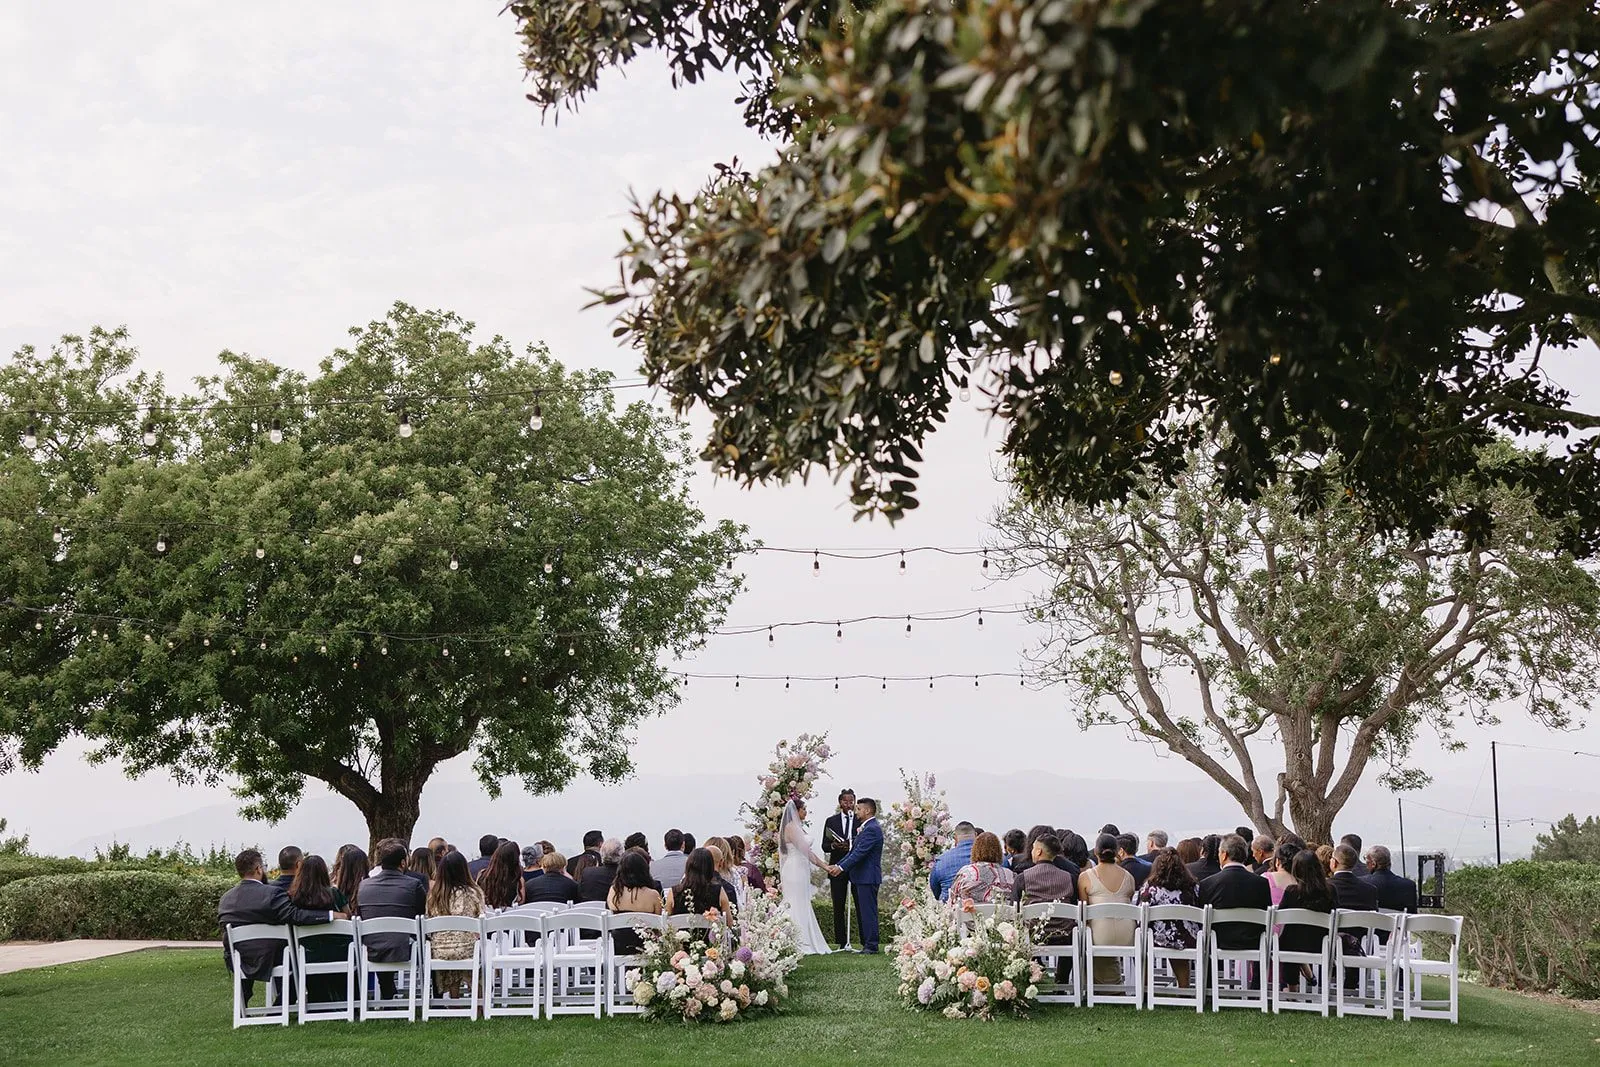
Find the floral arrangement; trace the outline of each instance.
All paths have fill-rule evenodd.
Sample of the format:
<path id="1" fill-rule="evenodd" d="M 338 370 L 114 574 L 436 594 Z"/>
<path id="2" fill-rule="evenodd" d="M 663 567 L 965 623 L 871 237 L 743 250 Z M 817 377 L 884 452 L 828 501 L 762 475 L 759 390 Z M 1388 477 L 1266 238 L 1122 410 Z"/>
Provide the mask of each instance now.
<path id="1" fill-rule="evenodd" d="M 895 965 L 900 981 L 899 994 L 910 1009 L 941 1012 L 945 1017 L 990 1019 L 998 1015 L 1025 1017 L 1037 999 L 1042 967 L 1032 959 L 1029 933 L 1013 912 L 999 908 L 993 916 L 973 918 L 971 927 L 963 933 L 961 918 L 955 909 L 936 901 L 924 890 L 918 899 L 903 900 L 896 917 L 897 931 L 893 946 Z"/>
<path id="2" fill-rule="evenodd" d="M 824 763 L 831 754 L 825 735 L 802 734 L 792 742 L 780 741 L 776 746 L 774 759 L 760 781 L 762 788 L 761 799 L 755 804 L 744 805 L 753 858 L 768 879 L 776 883 L 779 873 L 780 860 L 778 834 L 785 805 L 791 800 L 806 801 L 812 796 Z"/>
<path id="3" fill-rule="evenodd" d="M 909 889 L 927 882 L 935 857 L 953 845 L 952 819 L 944 791 L 936 788 L 936 777 L 930 773 L 921 777 L 909 775 L 902 769 L 900 774 L 906 793 L 905 799 L 891 804 L 888 822 L 898 832 L 899 844 L 895 873 Z"/>
<path id="4" fill-rule="evenodd" d="M 712 925 L 709 932 L 675 931 L 645 931 L 643 961 L 631 987 L 635 1001 L 648 1015 L 685 1021 L 728 1022 L 777 1009 L 788 994 L 787 978 L 799 961 L 795 932 L 776 894 L 753 894 L 739 917 L 735 941 L 724 918 L 715 908 L 705 913 Z"/>

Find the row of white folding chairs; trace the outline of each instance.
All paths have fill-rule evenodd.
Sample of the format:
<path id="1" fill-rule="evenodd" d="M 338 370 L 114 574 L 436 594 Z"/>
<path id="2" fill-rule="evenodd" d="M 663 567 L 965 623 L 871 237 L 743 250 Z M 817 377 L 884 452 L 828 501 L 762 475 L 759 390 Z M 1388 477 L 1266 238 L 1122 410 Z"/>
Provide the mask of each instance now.
<path id="1" fill-rule="evenodd" d="M 1005 905 L 978 905 L 962 913 L 964 924 L 998 913 L 1013 916 L 1030 927 L 1054 919 L 1072 924 L 1063 944 L 1036 944 L 1033 955 L 1048 973 L 1039 986 L 1041 1002 L 1077 1005 L 1122 1004 L 1143 1008 L 1181 1006 L 1204 1012 L 1208 985 L 1212 1011 L 1234 1006 L 1274 1012 L 1298 1010 L 1392 1018 L 1397 1002 L 1403 1019 L 1458 1019 L 1460 917 L 1373 911 L 1320 912 L 1303 909 L 1219 909 L 1181 905 L 1083 904 L 1035 903 L 1017 910 Z M 1193 922 L 1198 931 L 1193 949 L 1168 948 L 1155 943 L 1155 923 Z M 1092 921 L 1119 920 L 1133 925 L 1130 944 L 1095 944 Z M 1281 946 L 1283 928 L 1300 925 L 1321 932 L 1319 950 L 1295 952 Z M 1246 925 L 1260 930 L 1252 946 L 1224 949 L 1219 943 L 1218 924 Z M 1422 940 L 1424 933 L 1448 939 L 1448 952 L 1444 959 L 1428 958 Z M 1117 982 L 1095 982 L 1093 973 L 1096 960 L 1115 961 L 1119 976 Z M 1448 998 L 1425 999 L 1422 981 L 1431 976 L 1448 982 Z M 1353 934 L 1362 951 L 1348 950 L 1341 934 Z M 1343 978 L 1348 969 L 1356 975 L 1355 987 L 1347 990 Z M 1181 970 L 1189 971 L 1189 983 L 1180 986 L 1176 980 Z M 1058 982 L 1052 972 L 1064 963 L 1067 974 Z M 1282 980 L 1285 971 L 1299 975 L 1288 983 Z"/>
<path id="2" fill-rule="evenodd" d="M 233 1027 L 264 1024 L 287 1025 L 293 1012 L 301 1023 L 324 1020 L 417 1019 L 453 1017 L 552 1016 L 564 1014 L 627 1014 L 643 1010 L 633 1003 L 629 971 L 642 963 L 638 956 L 617 954 L 613 934 L 625 930 L 709 930 L 711 923 L 699 915 L 610 914 L 602 903 L 571 906 L 532 904 L 475 918 L 452 916 L 336 920 L 314 926 L 240 925 L 226 931 L 230 946 L 249 941 L 282 943 L 282 950 L 266 984 L 265 1004 L 252 1007 L 243 998 L 243 967 L 237 948 L 233 948 Z M 366 938 L 384 934 L 409 936 L 407 958 L 395 961 L 373 960 Z M 471 956 L 449 960 L 435 955 L 432 935 L 452 932 L 473 934 Z M 308 1002 L 308 980 L 318 976 L 341 976 L 345 995 L 334 1001 Z M 344 958 L 326 962 L 308 961 L 308 941 L 324 936 L 344 941 Z M 466 986 L 466 996 L 440 996 L 434 992 L 434 977 L 454 977 Z M 388 975 L 403 996 L 380 1000 L 378 975 Z M 296 994 L 292 999 L 285 990 L 291 983 Z"/>

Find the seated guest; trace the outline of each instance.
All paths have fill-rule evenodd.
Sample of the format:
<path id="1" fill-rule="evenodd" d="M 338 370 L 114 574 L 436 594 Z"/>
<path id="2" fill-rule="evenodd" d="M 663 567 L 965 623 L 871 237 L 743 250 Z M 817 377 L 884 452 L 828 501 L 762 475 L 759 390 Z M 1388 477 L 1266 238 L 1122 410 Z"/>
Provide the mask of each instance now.
<path id="1" fill-rule="evenodd" d="M 569 860 L 568 873 L 581 884 L 583 872 L 601 862 L 600 847 L 605 838 L 600 830 L 592 830 L 585 833 L 582 843 L 584 848 L 578 855 Z"/>
<path id="2" fill-rule="evenodd" d="M 743 872 L 734 865 L 732 851 L 726 840 L 719 836 L 713 836 L 707 840 L 705 847 L 712 853 L 714 869 L 728 896 L 736 908 L 743 905 L 748 895 L 748 883 L 740 879 Z"/>
<path id="3" fill-rule="evenodd" d="M 566 873 L 567 858 L 555 850 L 543 852 L 540 862 L 543 873 L 542 877 L 524 882 L 524 902 L 573 903 L 579 901 L 580 889 L 579 884 Z"/>
<path id="4" fill-rule="evenodd" d="M 1248 843 L 1235 834 L 1221 840 L 1217 853 L 1222 862 L 1221 871 L 1200 882 L 1198 893 L 1200 903 L 1219 910 L 1236 908 L 1265 910 L 1271 907 L 1271 893 L 1267 879 L 1251 871 L 1247 865 L 1250 855 Z M 1245 922 L 1221 922 L 1213 926 L 1217 946 L 1226 950 L 1254 950 L 1264 929 L 1262 924 Z M 1252 988 L 1260 977 L 1252 975 Z"/>
<path id="5" fill-rule="evenodd" d="M 1302 849 L 1293 860 L 1290 870 L 1296 882 L 1284 890 L 1281 909 L 1303 909 L 1330 914 L 1335 906 L 1335 897 L 1324 874 L 1322 865 L 1315 853 Z M 1323 945 L 1325 932 L 1310 926 L 1287 924 L 1282 927 L 1279 939 L 1280 949 L 1293 952 L 1317 952 Z M 1309 968 L 1304 965 L 1285 964 L 1280 971 L 1279 982 L 1286 986 L 1297 980 L 1304 972 L 1309 978 Z"/>
<path id="6" fill-rule="evenodd" d="M 623 854 L 621 842 L 614 838 L 603 839 L 598 849 L 599 861 L 595 864 L 586 867 L 578 878 L 580 889 L 580 901 L 604 902 L 613 883 Z"/>
<path id="7" fill-rule="evenodd" d="M 481 889 L 472 880 L 468 863 L 460 853 L 453 853 L 446 856 L 439 868 L 426 897 L 426 915 L 431 916 L 456 916 L 479 918 L 485 913 L 485 897 Z M 471 960 L 478 935 L 464 931 L 443 931 L 430 936 L 433 957 L 445 960 Z M 464 971 L 446 971 L 434 975 L 435 991 L 439 995 L 458 998 L 466 995 L 470 976 Z"/>
<path id="8" fill-rule="evenodd" d="M 247 849 L 236 855 L 235 866 L 240 882 L 221 897 L 218 907 L 218 921 L 223 933 L 223 950 L 225 963 L 231 974 L 233 966 L 228 927 L 255 924 L 278 925 L 314 925 L 345 916 L 333 908 L 309 909 L 298 907 L 282 887 L 266 884 L 263 858 L 258 850 Z M 248 940 L 232 946 L 238 950 L 244 975 L 241 982 L 242 996 L 247 1004 L 252 996 L 254 981 L 267 979 L 281 960 L 284 946 L 281 942 Z"/>
<path id="9" fill-rule="evenodd" d="M 1356 834 L 1346 834 L 1341 837 L 1338 843 L 1348 845 L 1354 850 L 1359 858 L 1362 850 L 1362 838 Z"/>
<path id="10" fill-rule="evenodd" d="M 1057 855 L 1060 855 L 1064 840 L 1051 826 L 1036 823 L 1025 835 L 1022 854 L 1014 858 L 1010 865 L 1014 875 L 1019 875 L 1030 867 L 1034 862 L 1035 851 L 1034 846 L 1040 837 L 1048 835 L 1057 838 Z M 1014 887 L 1019 883 L 1014 881 Z"/>
<path id="11" fill-rule="evenodd" d="M 1381 909 L 1412 914 L 1417 913 L 1419 900 L 1417 886 L 1414 881 L 1401 875 L 1397 875 L 1391 870 L 1392 860 L 1390 851 L 1386 846 L 1372 845 L 1367 852 L 1366 863 L 1368 871 L 1367 880 L 1377 892 L 1377 906 Z"/>
<path id="12" fill-rule="evenodd" d="M 973 823 L 962 821 L 954 826 L 954 845 L 936 858 L 931 866 L 929 878 L 930 889 L 934 897 L 941 901 L 947 901 L 950 885 L 957 873 L 971 861 L 971 851 L 976 833 Z"/>
<path id="13" fill-rule="evenodd" d="M 695 837 L 692 833 L 683 832 L 683 850 L 685 857 L 697 847 L 697 842 Z"/>
<path id="14" fill-rule="evenodd" d="M 537 844 L 532 844 L 523 847 L 521 851 L 522 877 L 525 883 L 543 875 L 543 869 L 541 863 L 543 852 L 542 848 Z"/>
<path id="15" fill-rule="evenodd" d="M 522 877 L 521 862 L 521 850 L 515 841 L 507 841 L 496 848 L 490 863 L 477 878 L 478 887 L 483 891 L 485 906 L 491 909 L 503 909 L 517 906 L 525 902 L 525 883 Z"/>
<path id="16" fill-rule="evenodd" d="M 1076 904 L 1078 900 L 1078 883 L 1079 869 L 1062 855 L 1060 842 L 1053 832 L 1042 834 L 1034 840 L 1030 863 L 1021 873 L 1014 872 L 1012 891 L 1013 902 L 1024 906 L 1037 903 L 1055 903 Z M 1071 928 L 1069 923 L 1062 930 Z M 1059 924 L 1063 920 L 1052 920 Z"/>
<path id="17" fill-rule="evenodd" d="M 410 853 L 405 868 L 405 873 L 417 879 L 426 887 L 434 877 L 435 862 L 432 850 L 428 848 L 416 848 Z"/>
<path id="18" fill-rule="evenodd" d="M 352 914 L 356 913 L 357 900 L 361 884 L 368 876 L 372 864 L 364 850 L 353 844 L 348 844 L 340 847 L 331 876 L 333 884 L 343 896 L 349 906 L 346 910 Z"/>
<path id="19" fill-rule="evenodd" d="M 500 844 L 500 838 L 496 835 L 488 834 L 481 837 L 479 841 L 479 857 L 469 863 L 469 872 L 476 881 L 490 864 L 494 855 Z"/>
<path id="20" fill-rule="evenodd" d="M 1015 863 L 1022 860 L 1027 854 L 1026 847 L 1026 834 L 1020 829 L 1013 829 L 1006 832 L 1002 841 L 1005 855 L 1003 861 L 1007 868 L 1015 871 Z"/>
<path id="21" fill-rule="evenodd" d="M 1221 836 L 1212 834 L 1205 837 L 1202 843 L 1202 854 L 1200 859 L 1187 865 L 1191 874 L 1200 883 L 1222 870 L 1219 855 Z M 1248 844 L 1246 844 L 1246 861 L 1248 861 Z"/>
<path id="22" fill-rule="evenodd" d="M 677 884 L 682 878 L 686 854 L 684 850 L 684 836 L 681 830 L 674 828 L 667 831 L 663 839 L 664 851 L 662 856 L 652 861 L 651 872 L 654 879 L 663 886 L 672 886 Z"/>
<path id="23" fill-rule="evenodd" d="M 269 883 L 287 891 L 293 882 L 303 855 L 302 851 L 298 846 L 289 845 L 281 849 L 278 858 L 278 866 L 279 874 Z"/>
<path id="24" fill-rule="evenodd" d="M 1253 828 L 1245 826 L 1241 826 L 1236 828 L 1234 832 L 1248 843 L 1252 842 L 1257 835 Z"/>
<path id="25" fill-rule="evenodd" d="M 686 858 L 684 878 L 667 892 L 663 909 L 668 915 L 691 914 L 702 914 L 716 907 L 724 916 L 730 911 L 730 902 L 720 880 L 716 877 L 713 858 L 708 850 L 696 847 Z"/>
<path id="26" fill-rule="evenodd" d="M 1136 902 L 1143 905 L 1176 905 L 1199 906 L 1198 885 L 1178 858 L 1176 850 L 1164 849 L 1159 852 L 1148 877 L 1137 892 Z M 1194 949 L 1201 925 L 1195 922 L 1161 920 L 1151 923 L 1150 934 L 1153 944 L 1162 948 L 1184 950 Z M 1185 988 L 1189 985 L 1190 963 L 1185 960 L 1170 960 L 1178 985 Z"/>
<path id="27" fill-rule="evenodd" d="M 1379 906 L 1377 889 L 1357 873 L 1358 855 L 1352 846 L 1342 843 L 1333 849 L 1333 873 L 1329 879 L 1329 885 L 1334 895 L 1336 908 L 1346 911 L 1375 911 Z"/>
<path id="28" fill-rule="evenodd" d="M 663 898 L 651 876 L 649 863 L 643 854 L 626 850 L 616 868 L 615 879 L 606 897 L 607 910 L 615 914 L 629 913 L 662 914 Z M 620 955 L 635 955 L 643 950 L 642 936 L 634 930 L 621 930 L 613 935 L 614 949 Z"/>
<path id="29" fill-rule="evenodd" d="M 727 841 L 733 852 L 735 865 L 743 869 L 745 873 L 745 878 L 749 888 L 757 892 L 765 892 L 767 888 L 765 882 L 764 874 L 756 863 L 747 859 L 747 845 L 741 835 L 730 835 Z"/>
<path id="30" fill-rule="evenodd" d="M 1117 863 L 1135 879 L 1135 892 L 1142 886 L 1152 868 L 1152 864 L 1137 856 L 1138 837 L 1130 832 L 1117 835 Z"/>
<path id="31" fill-rule="evenodd" d="M 1295 844 L 1286 840 L 1275 851 L 1270 872 L 1263 876 L 1268 879 L 1272 902 L 1275 907 L 1280 904 L 1285 890 L 1295 882 L 1292 872 L 1292 863 L 1295 856 L 1302 850 Z"/>
<path id="32" fill-rule="evenodd" d="M 447 850 L 448 845 L 444 838 L 436 836 L 430 839 L 428 846 L 429 850 L 433 853 L 435 868 Z"/>
<path id="33" fill-rule="evenodd" d="M 1179 840 L 1176 848 L 1180 861 L 1187 866 L 1201 860 L 1203 853 L 1202 839 L 1192 837 Z"/>
<path id="34" fill-rule="evenodd" d="M 1273 839 L 1264 835 L 1257 835 L 1252 842 L 1253 871 L 1258 874 L 1266 874 L 1270 867 L 1275 852 L 1275 843 Z"/>
<path id="35" fill-rule="evenodd" d="M 1156 855 L 1168 846 L 1168 833 L 1163 830 L 1152 830 L 1146 837 L 1146 853 L 1139 857 L 1153 865 Z"/>
<path id="36" fill-rule="evenodd" d="M 299 862 L 295 879 L 288 891 L 289 898 L 297 906 L 308 911 L 349 914 L 349 902 L 342 892 L 332 884 L 327 864 L 319 855 L 305 855 Z M 340 961 L 346 958 L 349 939 L 338 935 L 316 935 L 299 939 L 308 963 L 323 963 Z M 306 976 L 307 1000 L 311 1002 L 329 1002 L 343 1000 L 347 994 L 346 979 L 339 974 L 312 974 Z"/>
<path id="37" fill-rule="evenodd" d="M 405 843 L 391 837 L 378 843 L 377 850 L 378 871 L 363 882 L 358 893 L 357 908 L 361 919 L 386 918 L 417 918 L 426 908 L 426 887 L 401 869 L 407 856 Z M 383 963 L 404 962 L 412 957 L 412 937 L 402 933 L 386 933 L 362 936 L 370 960 Z M 381 999 L 394 997 L 396 986 L 394 972 L 379 972 L 377 977 Z"/>
<path id="38" fill-rule="evenodd" d="M 640 850 L 648 863 L 651 858 L 649 852 L 648 840 L 644 832 L 636 832 L 629 835 L 623 842 L 624 851 Z"/>
<path id="39" fill-rule="evenodd" d="M 1003 850 L 999 839 L 994 833 L 984 832 L 974 838 L 970 852 L 970 862 L 958 870 L 952 881 L 948 893 L 948 902 L 952 907 L 959 908 L 968 902 L 975 904 L 999 903 L 1010 899 L 1015 875 L 1003 865 Z"/>
<path id="40" fill-rule="evenodd" d="M 1062 846 L 1062 856 L 1081 871 L 1088 868 L 1091 864 L 1088 844 L 1082 836 L 1068 830 L 1063 834 L 1058 830 L 1057 834 Z"/>
<path id="41" fill-rule="evenodd" d="M 1094 853 L 1095 865 L 1079 874 L 1079 897 L 1085 904 L 1131 903 L 1134 896 L 1134 877 L 1116 864 L 1118 848 L 1117 836 L 1103 832 L 1097 837 Z M 1135 924 L 1131 919 L 1096 918 L 1089 922 L 1094 944 L 1106 946 L 1134 944 Z M 1118 984 L 1122 978 L 1121 961 L 1113 958 L 1095 959 L 1093 981 L 1102 984 Z"/>
<path id="42" fill-rule="evenodd" d="M 1315 850 L 1315 854 L 1323 869 L 1325 877 L 1330 877 L 1333 872 L 1333 846 L 1325 844 L 1318 846 Z"/>

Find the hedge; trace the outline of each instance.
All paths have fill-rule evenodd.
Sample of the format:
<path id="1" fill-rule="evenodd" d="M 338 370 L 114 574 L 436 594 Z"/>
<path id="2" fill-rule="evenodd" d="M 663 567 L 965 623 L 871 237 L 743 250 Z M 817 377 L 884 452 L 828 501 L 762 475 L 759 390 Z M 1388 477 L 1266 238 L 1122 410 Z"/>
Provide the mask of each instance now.
<path id="1" fill-rule="evenodd" d="M 35 876 L 0 887 L 0 941 L 12 939 L 49 941 L 82 938 L 173 940 L 216 940 L 220 938 L 216 917 L 218 900 L 238 879 L 216 875 L 191 876 L 151 871 L 97 871 L 81 873 Z"/>
<path id="2" fill-rule="evenodd" d="M 115 858 L 88 860 L 75 857 L 59 857 L 0 852 L 0 887 L 25 879 L 42 876 L 114 871 L 157 871 L 183 875 L 226 874 L 231 873 L 231 863 L 223 867 L 205 867 L 203 857 L 154 854 L 143 857 L 119 855 Z"/>
<path id="3" fill-rule="evenodd" d="M 1600 998 L 1600 865 L 1571 862 L 1541 862 L 1521 860 L 1494 867 L 1468 867 L 1449 874 L 1448 910 L 1464 916 L 1463 951 L 1469 963 L 1488 984 L 1543 991 L 1584 998 Z"/>

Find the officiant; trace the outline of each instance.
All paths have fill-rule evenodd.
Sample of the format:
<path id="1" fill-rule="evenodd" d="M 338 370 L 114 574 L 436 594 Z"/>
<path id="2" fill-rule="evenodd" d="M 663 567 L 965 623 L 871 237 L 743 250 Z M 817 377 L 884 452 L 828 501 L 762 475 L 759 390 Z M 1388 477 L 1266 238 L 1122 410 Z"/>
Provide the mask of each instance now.
<path id="1" fill-rule="evenodd" d="M 859 822 L 855 809 L 856 797 L 852 789 L 845 789 L 838 795 L 838 810 L 825 820 L 823 836 L 824 851 L 830 864 L 836 864 L 849 853 L 854 844 Z M 847 875 L 829 876 L 833 907 L 833 920 L 836 946 L 843 947 L 847 942 L 848 928 L 849 880 Z"/>

